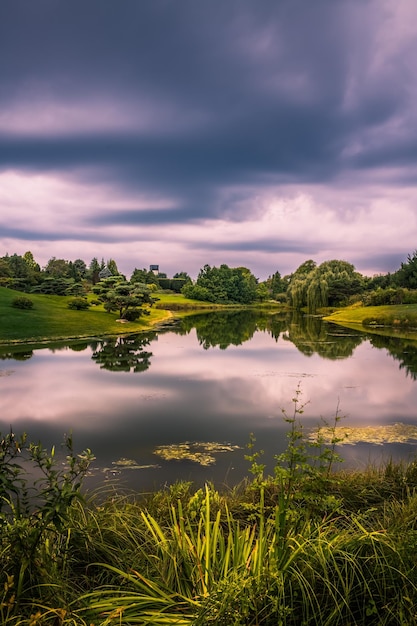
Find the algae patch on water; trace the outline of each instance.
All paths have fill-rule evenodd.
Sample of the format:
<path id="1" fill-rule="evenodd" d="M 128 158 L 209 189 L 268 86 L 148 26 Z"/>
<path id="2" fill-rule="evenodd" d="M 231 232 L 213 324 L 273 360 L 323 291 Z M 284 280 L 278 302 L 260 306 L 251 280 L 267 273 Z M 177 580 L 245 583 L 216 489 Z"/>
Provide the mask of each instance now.
<path id="1" fill-rule="evenodd" d="M 239 446 L 230 444 L 223 444 L 215 442 L 183 442 L 185 443 L 158 446 L 153 453 L 168 461 L 176 460 L 181 461 L 185 460 L 194 462 L 204 466 L 215 465 L 216 459 L 214 455 L 218 453 L 231 452 L 240 448 Z"/>
<path id="2" fill-rule="evenodd" d="M 348 444 L 353 445 L 359 443 L 370 443 L 380 445 L 391 443 L 408 443 L 417 442 L 417 426 L 400 423 L 395 423 L 388 425 L 357 427 L 338 427 L 335 429 L 325 427 L 321 428 L 309 435 L 309 439 L 315 442 L 319 441 L 325 444 L 331 444 L 336 441 L 338 445 L 344 445 Z"/>

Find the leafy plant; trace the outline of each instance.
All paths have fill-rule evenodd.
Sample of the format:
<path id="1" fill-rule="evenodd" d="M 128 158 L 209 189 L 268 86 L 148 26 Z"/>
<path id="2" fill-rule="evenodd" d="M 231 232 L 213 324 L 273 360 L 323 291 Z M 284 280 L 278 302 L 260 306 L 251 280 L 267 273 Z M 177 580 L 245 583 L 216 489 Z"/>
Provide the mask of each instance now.
<path id="1" fill-rule="evenodd" d="M 27 443 L 27 435 L 17 436 L 11 431 L 0 438 L 0 517 L 2 546 L 7 538 L 7 547 L 3 552 L 3 570 L 9 576 L 13 576 L 16 584 L 16 599 L 20 599 L 25 589 L 37 581 L 39 571 L 56 570 L 56 566 L 65 559 L 65 541 L 60 540 L 68 531 L 66 526 L 71 505 L 75 499 L 80 499 L 82 481 L 94 457 L 89 449 L 78 455 L 74 454 L 72 437 L 68 436 L 63 444 L 66 451 L 66 463 L 64 467 L 58 465 L 54 446 L 49 452 L 41 444 Z"/>

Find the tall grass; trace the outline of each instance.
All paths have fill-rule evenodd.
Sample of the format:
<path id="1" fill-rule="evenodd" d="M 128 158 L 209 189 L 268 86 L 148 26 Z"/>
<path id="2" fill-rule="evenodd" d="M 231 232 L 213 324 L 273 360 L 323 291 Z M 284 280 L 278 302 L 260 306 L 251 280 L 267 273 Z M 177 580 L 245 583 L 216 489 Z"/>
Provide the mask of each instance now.
<path id="1" fill-rule="evenodd" d="M 254 477 L 229 492 L 219 492 L 210 485 L 195 491 L 190 483 L 180 483 L 145 497 L 120 495 L 115 492 L 80 498 L 72 476 L 78 473 L 76 457 L 69 456 L 70 471 L 55 469 L 54 458 L 41 449 L 34 457 L 46 470 L 40 507 L 16 515 L 9 505 L 16 500 L 21 475 L 13 470 L 18 451 L 10 437 L 6 448 L 12 456 L 4 457 L 8 487 L 4 488 L 0 551 L 1 569 L 0 621 L 8 625 L 94 626 L 103 625 L 288 626 L 412 625 L 417 623 L 417 475 L 416 464 L 390 464 L 363 472 L 333 473 L 334 447 L 310 450 L 311 443 L 305 440 L 298 419 L 304 408 L 296 392 L 293 415 L 283 414 L 290 427 L 287 452 L 278 456 L 274 476 L 267 476 L 252 443 L 248 457 Z M 32 561 L 22 569 L 17 557 L 25 546 L 32 549 Z M 30 543 L 37 528 L 36 545 Z M 53 507 L 58 506 L 58 519 L 53 514 Z M 82 456 L 81 470 L 88 468 Z M 334 429 L 339 418 L 337 410 Z"/>
<path id="2" fill-rule="evenodd" d="M 171 503 L 168 520 L 165 511 L 159 520 L 137 503 L 115 502 L 90 512 L 88 548 L 83 568 L 88 575 L 90 590 L 75 599 L 68 608 L 68 618 L 87 624 L 270 624 L 324 624 L 414 624 L 417 593 L 413 559 L 404 547 L 413 535 L 408 529 L 402 534 L 382 525 L 389 520 L 386 509 L 381 509 L 379 517 L 347 513 L 327 519 L 308 520 L 305 512 L 300 512 L 298 523 L 288 528 L 283 547 L 278 527 L 278 505 L 271 514 L 261 509 L 257 520 L 247 524 L 231 513 L 228 503 L 219 504 L 218 493 L 208 486 L 199 497 L 200 507 L 196 512 L 194 494 L 187 500 Z M 407 501 L 407 519 L 417 512 L 417 502 Z M 102 560 L 94 563 L 90 560 L 99 554 Z"/>

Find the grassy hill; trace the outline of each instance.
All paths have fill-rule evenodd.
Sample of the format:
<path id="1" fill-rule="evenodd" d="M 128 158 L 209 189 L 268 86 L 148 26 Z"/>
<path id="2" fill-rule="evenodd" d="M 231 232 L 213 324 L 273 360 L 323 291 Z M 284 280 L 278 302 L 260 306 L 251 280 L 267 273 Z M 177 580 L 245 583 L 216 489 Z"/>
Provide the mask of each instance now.
<path id="1" fill-rule="evenodd" d="M 15 298 L 26 294 L 5 288 L 0 288 L 0 343 L 38 341 L 85 337 L 117 335 L 145 330 L 172 316 L 168 311 L 152 308 L 150 316 L 145 316 L 136 322 L 123 323 L 117 322 L 117 314 L 110 314 L 104 311 L 102 305 L 92 307 L 85 311 L 69 310 L 68 303 L 73 297 L 31 294 L 27 295 L 34 304 L 33 309 L 25 310 L 16 309 L 12 306 L 12 302 Z"/>

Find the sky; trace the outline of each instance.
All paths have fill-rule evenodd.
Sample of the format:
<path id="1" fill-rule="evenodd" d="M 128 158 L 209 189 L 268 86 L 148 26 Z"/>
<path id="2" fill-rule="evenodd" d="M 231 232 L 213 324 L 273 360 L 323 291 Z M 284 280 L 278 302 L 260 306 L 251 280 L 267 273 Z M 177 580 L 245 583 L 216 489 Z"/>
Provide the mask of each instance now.
<path id="1" fill-rule="evenodd" d="M 286 276 L 305 261 L 346 260 L 366 276 L 395 271 L 417 247 L 417 1 L 411 0 L 36 0 L 0 0 L 0 256 L 31 251 L 42 268 L 53 257 L 69 260 L 113 259 L 128 277 L 134 269 L 156 264 L 169 276 L 185 270 L 195 279 L 203 265 L 247 266 L 261 281 L 277 271 Z"/>

